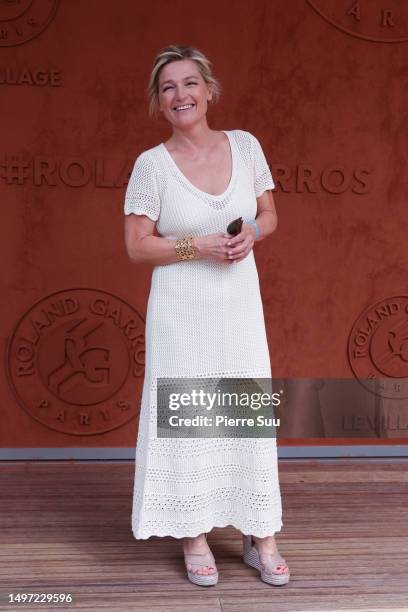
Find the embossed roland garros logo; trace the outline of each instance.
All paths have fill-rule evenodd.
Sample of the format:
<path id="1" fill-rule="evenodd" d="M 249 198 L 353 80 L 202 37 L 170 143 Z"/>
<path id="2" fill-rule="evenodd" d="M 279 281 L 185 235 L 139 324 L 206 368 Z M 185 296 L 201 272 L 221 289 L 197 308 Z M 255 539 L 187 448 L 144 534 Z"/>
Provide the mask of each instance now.
<path id="1" fill-rule="evenodd" d="M 76 435 L 100 434 L 122 426 L 139 413 L 137 398 L 143 382 L 145 351 L 144 320 L 131 306 L 119 298 L 103 291 L 90 289 L 69 289 L 48 296 L 36 304 L 21 318 L 9 340 L 7 355 L 7 371 L 10 384 L 20 405 L 35 419 L 53 430 Z"/>
<path id="2" fill-rule="evenodd" d="M 348 343 L 348 353 L 349 361 L 354 373 L 359 379 L 381 379 L 378 389 L 378 395 L 395 399 L 408 398 L 408 296 L 397 296 L 385 299 L 369 307 L 358 317 L 351 330 Z M 360 380 L 371 392 L 372 390 L 365 380 Z"/>
<path id="3" fill-rule="evenodd" d="M 58 7 L 60 0 L 0 0 L 0 46 L 15 46 L 26 42 L 34 38 L 44 31 L 54 17 Z"/>
<path id="4" fill-rule="evenodd" d="M 408 41 L 408 2 L 399 0 L 306 0 L 310 7 L 327 22 L 336 28 L 351 36 L 357 37 L 367 41 L 391 43 Z"/>

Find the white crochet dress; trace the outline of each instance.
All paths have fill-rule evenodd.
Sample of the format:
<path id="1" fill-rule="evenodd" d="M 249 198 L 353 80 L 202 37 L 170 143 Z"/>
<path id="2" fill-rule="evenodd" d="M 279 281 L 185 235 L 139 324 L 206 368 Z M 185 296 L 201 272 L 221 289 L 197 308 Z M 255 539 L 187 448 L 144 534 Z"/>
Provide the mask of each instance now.
<path id="1" fill-rule="evenodd" d="M 282 514 L 275 438 L 158 438 L 156 426 L 157 402 L 156 391 L 157 377 L 238 377 L 271 378 L 271 369 L 258 276 L 254 255 L 252 250 L 243 261 L 231 264 L 205 260 L 188 260 L 154 267 L 147 309 L 145 373 L 137 441 L 132 519 L 132 529 L 135 539 L 146 539 L 153 536 L 193 537 L 214 527 L 233 526 L 243 533 L 264 537 L 281 530 Z M 126 193 L 124 214 L 144 214 L 156 222 L 160 236 L 174 239 L 189 233 L 198 236 L 226 230 L 228 224 L 236 218 L 254 219 L 257 213 L 256 197 L 275 186 L 259 141 L 249 131 L 225 131 L 231 146 L 233 166 L 229 185 L 223 194 L 215 197 L 195 187 L 180 170 L 163 143 L 141 153 L 135 162 Z"/>

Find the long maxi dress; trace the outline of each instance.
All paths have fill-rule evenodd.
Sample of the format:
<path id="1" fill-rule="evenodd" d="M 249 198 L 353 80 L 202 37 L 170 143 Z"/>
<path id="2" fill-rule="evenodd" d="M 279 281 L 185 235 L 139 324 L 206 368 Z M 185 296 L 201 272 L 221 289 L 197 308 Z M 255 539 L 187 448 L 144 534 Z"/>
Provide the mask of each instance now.
<path id="1" fill-rule="evenodd" d="M 137 439 L 133 501 L 131 524 L 134 538 L 146 539 L 152 536 L 194 537 L 215 527 L 233 526 L 243 533 L 264 537 L 281 530 L 283 524 L 275 438 L 157 438 L 157 377 L 271 378 L 272 374 L 256 263 L 252 249 L 247 257 L 237 263 L 217 262 L 203 259 L 180 261 L 174 264 L 156 265 L 153 270 L 146 319 L 145 371 Z M 174 239 L 189 234 L 200 236 L 225 230 L 234 218 L 254 219 L 257 213 L 257 199 L 265 190 L 274 188 L 274 182 L 259 141 L 251 133 L 240 130 L 225 131 L 231 148 L 232 170 L 229 185 L 223 194 L 215 196 L 196 188 L 180 170 L 163 143 L 141 153 L 135 161 L 126 192 L 124 214 L 146 215 L 155 222 L 160 236 Z"/>

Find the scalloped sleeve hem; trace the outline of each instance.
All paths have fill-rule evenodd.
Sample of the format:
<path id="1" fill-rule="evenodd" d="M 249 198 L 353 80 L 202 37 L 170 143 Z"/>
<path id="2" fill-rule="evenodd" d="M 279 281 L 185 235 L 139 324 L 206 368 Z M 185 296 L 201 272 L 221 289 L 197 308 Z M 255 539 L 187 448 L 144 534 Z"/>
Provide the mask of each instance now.
<path id="1" fill-rule="evenodd" d="M 148 152 L 144 152 L 139 155 L 134 164 L 125 195 L 124 212 L 125 215 L 133 214 L 140 215 L 145 215 L 153 221 L 157 221 L 160 215 L 160 198 L 158 186 L 158 174 L 154 160 Z"/>

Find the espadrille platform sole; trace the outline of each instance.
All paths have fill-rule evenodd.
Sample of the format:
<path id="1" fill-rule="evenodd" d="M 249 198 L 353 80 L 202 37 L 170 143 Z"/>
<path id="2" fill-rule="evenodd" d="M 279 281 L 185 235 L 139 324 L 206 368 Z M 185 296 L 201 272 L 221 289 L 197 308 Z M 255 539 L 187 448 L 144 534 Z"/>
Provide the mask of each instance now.
<path id="1" fill-rule="evenodd" d="M 287 584 L 290 578 L 289 567 L 287 572 L 283 573 L 266 572 L 266 563 L 269 566 L 273 565 L 275 568 L 280 565 L 287 565 L 285 559 L 278 553 L 271 554 L 267 553 L 263 553 L 259 554 L 251 535 L 243 535 L 243 544 L 244 548 L 243 559 L 246 564 L 260 571 L 260 576 L 262 581 L 275 586 L 279 586 Z"/>

